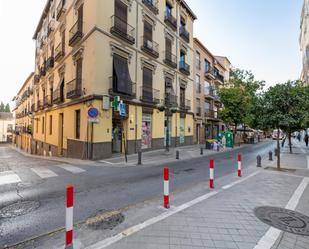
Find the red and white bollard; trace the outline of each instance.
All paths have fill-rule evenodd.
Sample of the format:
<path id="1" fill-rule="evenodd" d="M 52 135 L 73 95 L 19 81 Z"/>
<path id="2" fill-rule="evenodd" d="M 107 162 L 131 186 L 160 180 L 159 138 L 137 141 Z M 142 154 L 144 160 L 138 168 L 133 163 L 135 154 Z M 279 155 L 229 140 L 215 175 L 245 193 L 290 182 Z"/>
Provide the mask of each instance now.
<path id="1" fill-rule="evenodd" d="M 170 168 L 166 167 L 165 166 L 163 174 L 164 178 L 164 208 L 168 208 L 170 207 L 169 202 L 169 169 Z"/>
<path id="2" fill-rule="evenodd" d="M 210 172 L 209 171 L 210 175 L 209 180 L 209 185 L 211 189 L 214 188 L 214 161 L 215 160 L 211 159 L 209 164 L 209 168 Z"/>
<path id="3" fill-rule="evenodd" d="M 73 206 L 74 198 L 73 200 L 74 189 L 72 185 L 67 185 L 66 192 L 66 237 L 65 242 L 66 240 L 65 247 L 66 248 L 73 248 Z"/>
<path id="4" fill-rule="evenodd" d="M 239 152 L 238 157 L 238 168 L 237 173 L 238 177 L 241 177 L 242 176 L 241 171 L 241 155 Z"/>

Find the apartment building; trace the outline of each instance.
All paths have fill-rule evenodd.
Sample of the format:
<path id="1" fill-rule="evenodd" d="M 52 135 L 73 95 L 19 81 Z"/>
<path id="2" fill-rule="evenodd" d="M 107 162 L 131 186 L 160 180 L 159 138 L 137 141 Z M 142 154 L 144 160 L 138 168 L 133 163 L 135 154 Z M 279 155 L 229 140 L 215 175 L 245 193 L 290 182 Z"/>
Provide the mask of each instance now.
<path id="1" fill-rule="evenodd" d="M 34 117 L 34 97 L 33 93 L 34 81 L 34 73 L 31 73 L 23 84 L 18 93 L 13 100 L 16 104 L 14 109 L 15 115 L 15 131 L 13 140 L 17 147 L 30 153 L 32 153 L 31 149 L 32 141 L 32 136 Z"/>
<path id="2" fill-rule="evenodd" d="M 8 112 L 0 112 L 0 143 L 7 143 L 12 142 L 12 138 L 14 126 L 14 118 L 12 113 Z"/>
<path id="3" fill-rule="evenodd" d="M 195 57 L 194 64 L 195 88 L 193 93 L 194 103 L 194 123 L 195 121 L 194 130 L 194 143 L 205 143 L 205 139 L 216 139 L 219 132 L 225 129 L 223 122 L 220 118 L 219 111 L 221 104 L 218 94 L 218 89 L 224 85 L 224 83 L 229 81 L 230 65 L 231 65 L 229 61 L 226 57 L 219 56 L 215 56 L 196 38 L 194 38 L 194 45 Z"/>
<path id="4" fill-rule="evenodd" d="M 33 37 L 36 43 L 33 96 L 34 106 L 32 151 L 37 154 L 54 155 L 86 159 L 98 159 L 111 157 L 113 153 L 134 153 L 138 151 L 163 148 L 167 144 L 172 146 L 193 144 L 194 115 L 193 110 L 193 85 L 194 81 L 193 66 L 194 55 L 193 44 L 193 23 L 196 17 L 184 0 L 166 0 L 162 1 L 148 0 L 48 0 Z M 95 110 L 96 118 L 89 117 L 89 110 Z M 122 107 L 121 113 L 117 108 L 120 103 Z"/>
<path id="5" fill-rule="evenodd" d="M 309 30 L 308 32 L 309 26 L 309 0 L 304 0 L 301 16 L 300 31 L 300 36 L 299 41 L 302 54 L 302 58 L 303 64 L 301 75 L 301 80 L 303 81 L 304 85 L 308 86 L 309 84 Z"/>

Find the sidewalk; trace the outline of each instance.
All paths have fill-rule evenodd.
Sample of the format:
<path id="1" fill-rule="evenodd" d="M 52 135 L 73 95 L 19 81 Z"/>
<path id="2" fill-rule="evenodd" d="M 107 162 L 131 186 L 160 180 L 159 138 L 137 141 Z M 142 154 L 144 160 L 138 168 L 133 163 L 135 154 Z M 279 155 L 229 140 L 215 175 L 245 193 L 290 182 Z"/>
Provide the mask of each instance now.
<path id="1" fill-rule="evenodd" d="M 240 146 L 236 146 L 233 148 L 228 148 L 223 151 L 206 150 L 205 145 L 199 144 L 194 145 L 170 148 L 169 152 L 166 152 L 165 149 L 156 150 L 144 152 L 142 154 L 142 166 L 151 166 L 160 165 L 163 163 L 168 163 L 178 161 L 176 158 L 176 151 L 179 151 L 179 160 L 187 160 L 192 158 L 196 158 L 200 157 L 200 148 L 202 147 L 204 156 L 227 152 L 240 149 L 246 147 L 253 145 L 247 144 L 243 144 Z M 83 160 L 70 158 L 50 156 L 46 156 L 32 155 L 23 151 L 18 148 L 14 146 L 9 147 L 17 151 L 26 157 L 30 157 L 36 159 L 41 159 L 53 161 L 75 165 L 98 166 L 117 167 L 121 167 L 136 166 L 138 161 L 138 154 L 132 154 L 127 156 L 128 162 L 125 162 L 125 158 L 124 155 L 118 155 L 114 157 L 108 159 L 95 161 L 87 160 Z M 266 140 L 259 143 L 262 143 L 269 140 Z"/>
<path id="2" fill-rule="evenodd" d="M 309 173 L 306 158 L 303 152 L 306 148 L 300 148 L 298 143 L 298 148 L 294 148 L 295 155 L 286 154 L 287 148 L 282 152 L 282 160 L 285 168 L 292 168 L 296 171 L 281 172 L 270 170 L 251 168 L 245 173 L 241 181 L 235 181 L 231 184 L 225 185 L 224 180 L 216 185 L 216 189 L 194 200 L 173 208 L 160 215 L 149 219 L 120 233 L 86 248 L 89 249 L 107 248 L 112 249 L 128 248 L 143 249 L 148 248 L 173 249 L 195 248 L 252 249 L 309 249 L 309 237 L 294 234 L 281 231 L 262 222 L 255 216 L 254 211 L 255 207 L 266 206 L 285 207 L 291 210 L 295 210 L 305 215 L 309 215 Z M 275 162 L 265 164 L 266 160 L 264 159 L 264 166 L 273 167 Z M 309 229 L 309 224 L 306 224 L 306 229 Z"/>

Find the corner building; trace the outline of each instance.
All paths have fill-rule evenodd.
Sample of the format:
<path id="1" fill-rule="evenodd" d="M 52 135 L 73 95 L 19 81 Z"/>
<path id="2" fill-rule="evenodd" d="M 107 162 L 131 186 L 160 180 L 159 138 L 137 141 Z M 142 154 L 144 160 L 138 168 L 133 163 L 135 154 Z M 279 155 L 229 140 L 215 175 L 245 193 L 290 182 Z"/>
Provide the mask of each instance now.
<path id="1" fill-rule="evenodd" d="M 96 160 L 110 157 L 115 153 L 135 153 L 141 149 L 146 150 L 163 148 L 168 142 L 170 146 L 188 145 L 193 143 L 193 61 L 194 57 L 193 44 L 193 23 L 196 18 L 194 14 L 183 0 L 164 0 L 160 1 L 142 0 L 52 0 L 48 0 L 33 38 L 36 42 L 34 84 L 34 94 L 35 109 L 33 123 L 33 132 L 32 149 L 35 154 L 45 154 Z M 117 95 L 126 104 L 126 117 L 121 117 L 118 111 L 111 107 L 111 102 L 115 101 Z M 100 111 L 96 122 L 89 122 L 87 112 L 92 106 Z"/>

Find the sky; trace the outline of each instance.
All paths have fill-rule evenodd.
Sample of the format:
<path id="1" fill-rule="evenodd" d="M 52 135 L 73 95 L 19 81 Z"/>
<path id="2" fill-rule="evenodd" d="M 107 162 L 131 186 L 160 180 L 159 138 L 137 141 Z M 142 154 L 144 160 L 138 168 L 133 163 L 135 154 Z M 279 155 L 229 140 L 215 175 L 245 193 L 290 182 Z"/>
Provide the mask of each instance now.
<path id="1" fill-rule="evenodd" d="M 298 41 L 300 29 L 300 19 L 302 0 L 188 0 L 186 1 L 198 18 L 194 27 L 194 36 L 199 38 L 213 54 L 227 56 L 234 66 L 242 69 L 251 70 L 258 80 L 265 80 L 268 86 L 274 84 L 299 78 L 301 67 L 301 56 Z M 0 28 L 1 32 L 0 47 L 0 101 L 10 102 L 34 68 L 34 43 L 32 37 L 46 2 L 46 0 L 0 0 Z"/>

